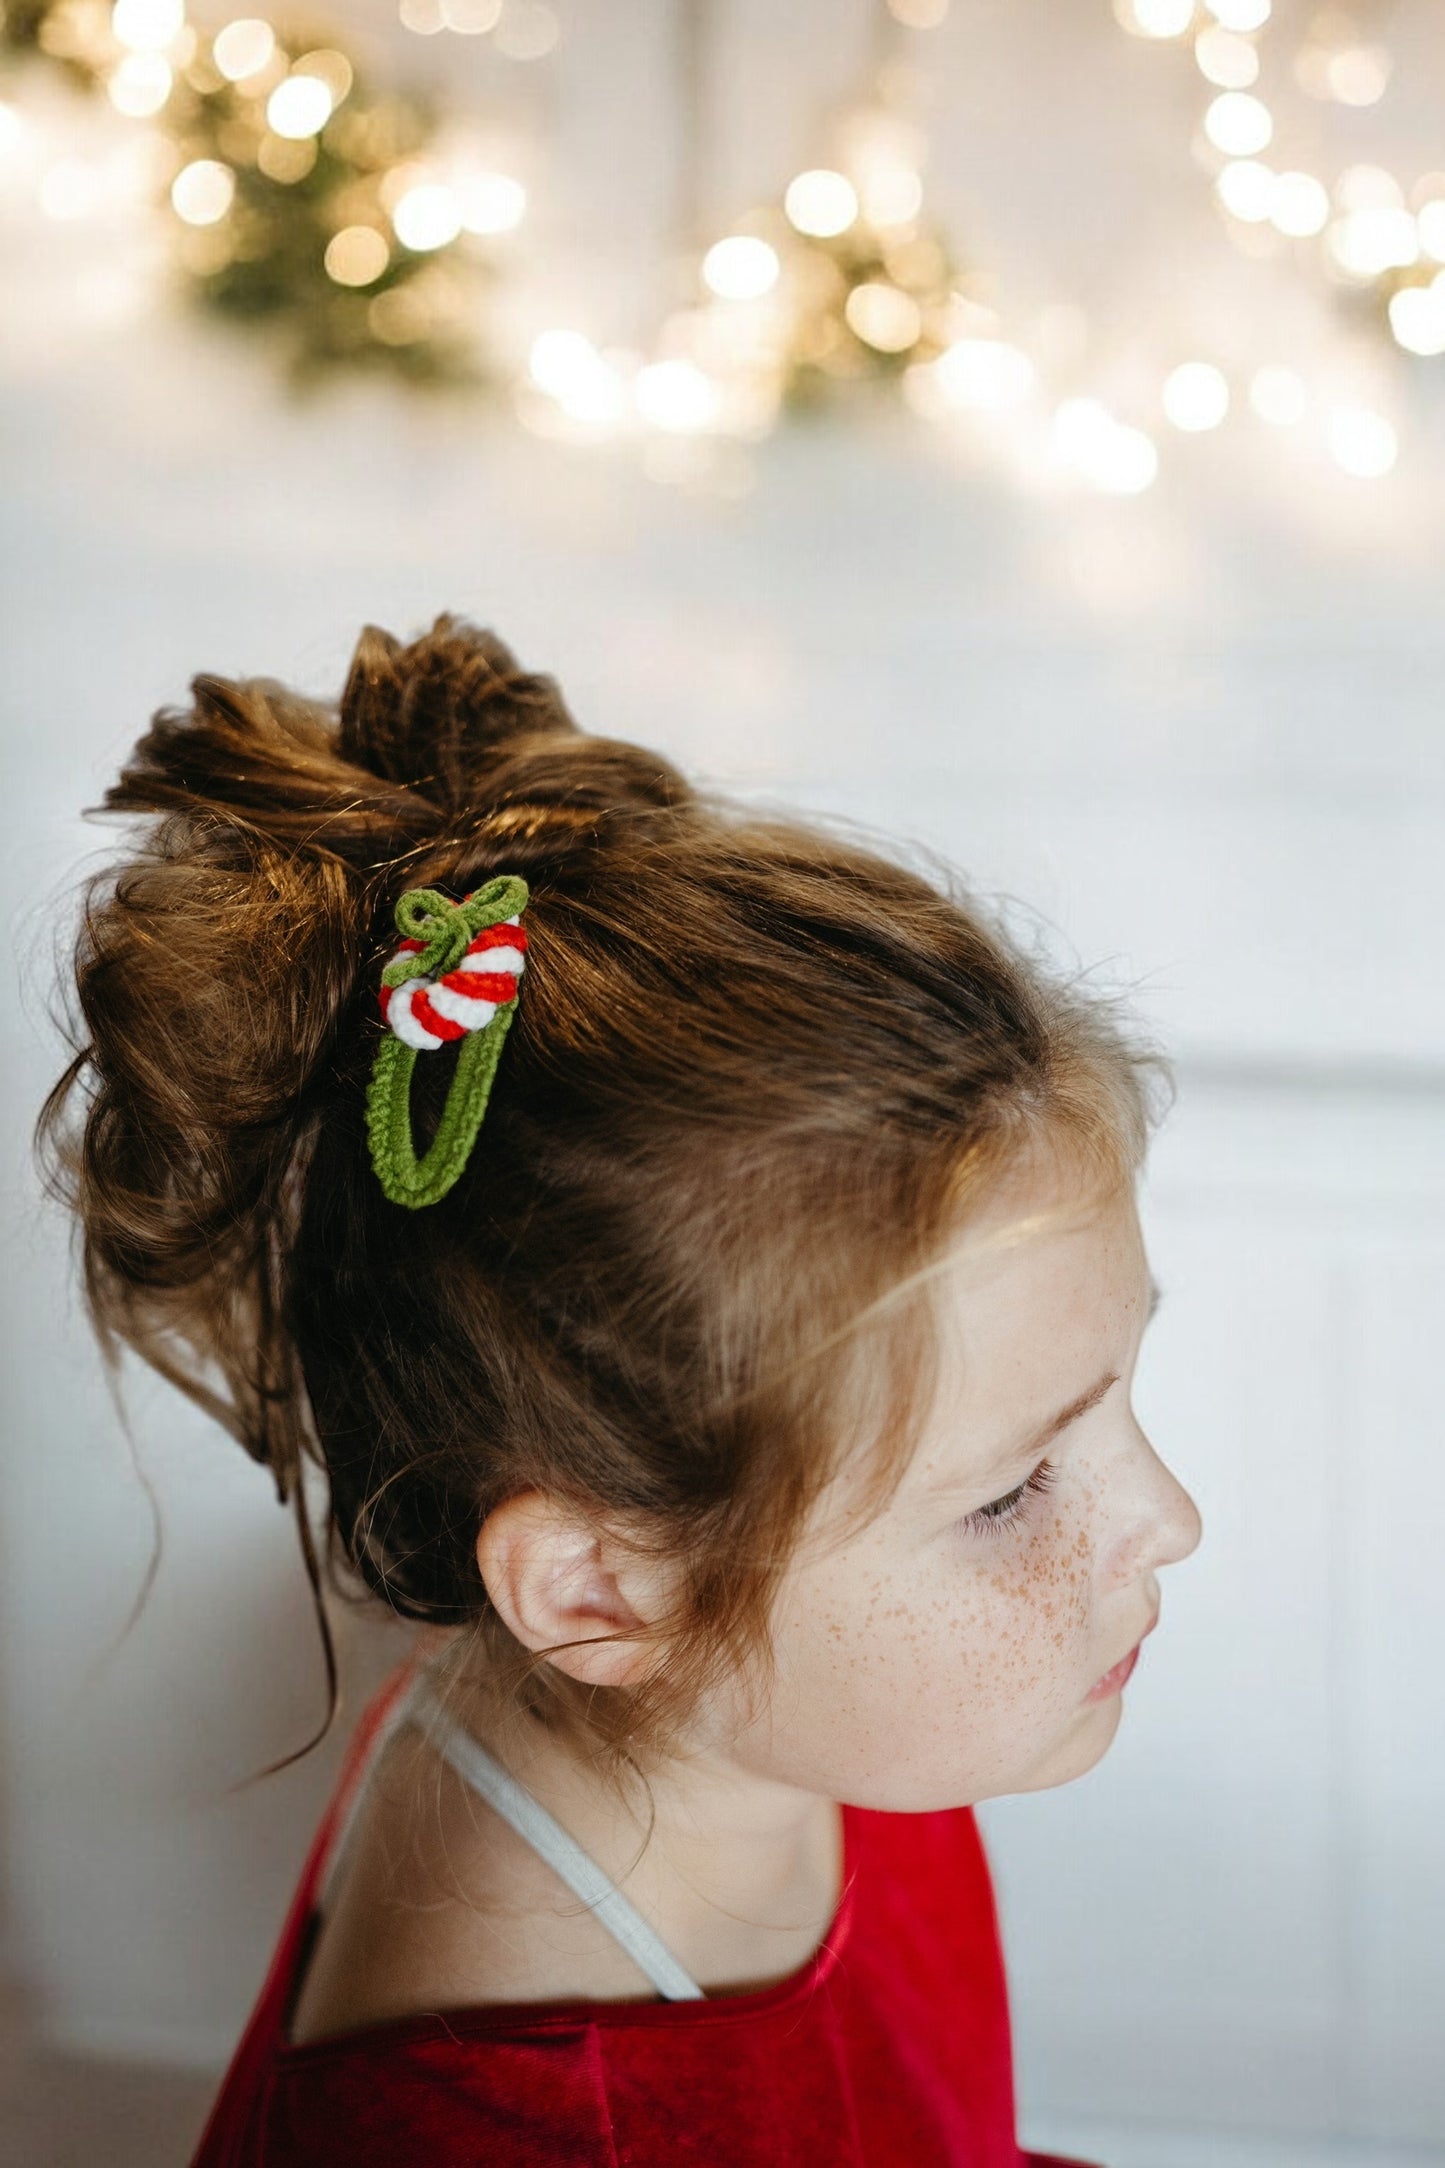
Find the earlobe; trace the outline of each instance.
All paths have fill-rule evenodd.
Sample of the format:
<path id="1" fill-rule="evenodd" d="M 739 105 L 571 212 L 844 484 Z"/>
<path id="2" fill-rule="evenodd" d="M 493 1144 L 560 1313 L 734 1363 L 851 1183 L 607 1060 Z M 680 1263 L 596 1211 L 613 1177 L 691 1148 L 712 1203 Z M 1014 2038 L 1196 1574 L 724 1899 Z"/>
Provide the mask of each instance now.
<path id="1" fill-rule="evenodd" d="M 600 1531 L 575 1512 L 536 1489 L 520 1493 L 493 1510 L 478 1533 L 476 1552 L 479 1569 L 496 1611 L 515 1638 L 571 1676 L 596 1685 L 633 1684 L 645 1669 L 650 1651 L 646 1625 L 620 1585 L 614 1559 Z"/>

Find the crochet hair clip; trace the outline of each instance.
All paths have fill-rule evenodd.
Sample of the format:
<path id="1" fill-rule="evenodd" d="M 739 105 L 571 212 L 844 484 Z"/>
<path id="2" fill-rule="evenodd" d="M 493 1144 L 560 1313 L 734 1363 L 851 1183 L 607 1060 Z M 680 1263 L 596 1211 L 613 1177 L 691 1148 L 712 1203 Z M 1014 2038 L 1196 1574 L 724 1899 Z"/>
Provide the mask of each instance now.
<path id="1" fill-rule="evenodd" d="M 488 1103 L 503 1042 L 514 1015 L 527 944 L 520 917 L 530 897 L 526 881 L 503 874 L 456 902 L 437 889 L 404 891 L 395 907 L 395 922 L 402 939 L 382 971 L 379 1002 L 386 1029 L 375 1056 L 365 1107 L 372 1163 L 389 1200 L 414 1209 L 440 1200 L 457 1181 L 470 1155 Z M 461 1040 L 454 1074 L 433 1141 L 423 1157 L 417 1158 L 411 1124 L 410 1087 L 417 1056 Z"/>

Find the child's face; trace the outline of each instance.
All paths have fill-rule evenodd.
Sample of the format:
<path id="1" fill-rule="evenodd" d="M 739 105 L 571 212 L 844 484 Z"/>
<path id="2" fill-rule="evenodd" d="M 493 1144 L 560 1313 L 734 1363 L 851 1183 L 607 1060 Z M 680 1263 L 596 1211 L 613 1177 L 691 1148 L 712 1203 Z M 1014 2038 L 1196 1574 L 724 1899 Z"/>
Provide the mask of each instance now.
<path id="1" fill-rule="evenodd" d="M 1137 1644 L 1159 1611 L 1158 1568 L 1195 1550 L 1202 1528 L 1194 1502 L 1155 1453 L 1132 1413 L 1129 1390 L 1153 1291 L 1131 1192 L 1090 1202 L 1058 1173 L 1019 1172 L 971 1222 L 937 1284 L 942 1340 L 939 1392 L 917 1452 L 886 1506 L 862 1529 L 837 1537 L 855 1473 L 845 1470 L 821 1505 L 781 1587 L 773 1615 L 775 1679 L 767 1710 L 735 1742 L 732 1757 L 753 1772 L 860 1806 L 920 1812 L 1068 1782 L 1096 1764 L 1121 1721 L 1121 1693 L 1088 1700 L 1090 1688 Z M 1025 1490 L 1013 1522 L 966 1519 L 1015 1490 L 1047 1460 L 1042 1490 Z M 1053 1418 L 1086 1397 L 1092 1404 L 1045 1442 Z"/>

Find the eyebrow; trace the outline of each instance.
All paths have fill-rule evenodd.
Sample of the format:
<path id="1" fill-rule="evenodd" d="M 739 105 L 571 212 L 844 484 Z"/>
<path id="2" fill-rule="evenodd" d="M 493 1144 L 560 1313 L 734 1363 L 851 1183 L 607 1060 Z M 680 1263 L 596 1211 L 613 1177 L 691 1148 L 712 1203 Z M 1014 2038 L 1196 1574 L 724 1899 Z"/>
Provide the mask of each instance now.
<path id="1" fill-rule="evenodd" d="M 998 1473 L 1033 1459 L 1056 1437 L 1100 1403 L 1112 1386 L 1118 1382 L 1120 1373 L 1111 1371 L 1057 1412 L 1026 1442 L 989 1465 Z M 924 1494 L 931 1499 L 945 1493 L 980 1490 L 990 1481 L 990 1469 L 951 1474 L 926 1487 Z M 1162 1298 L 1162 1291 L 1151 1277 L 1146 1324 L 1152 1319 Z"/>

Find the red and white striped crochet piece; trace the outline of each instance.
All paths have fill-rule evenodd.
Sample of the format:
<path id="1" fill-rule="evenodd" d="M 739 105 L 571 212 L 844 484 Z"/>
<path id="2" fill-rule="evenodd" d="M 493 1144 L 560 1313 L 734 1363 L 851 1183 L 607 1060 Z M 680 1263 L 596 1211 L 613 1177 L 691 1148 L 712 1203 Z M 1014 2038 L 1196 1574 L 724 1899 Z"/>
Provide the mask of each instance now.
<path id="1" fill-rule="evenodd" d="M 481 930 L 472 941 L 455 970 L 438 979 L 419 976 L 380 990 L 380 1010 L 390 1029 L 406 1044 L 419 1050 L 433 1050 L 445 1043 L 486 1028 L 501 1005 L 514 999 L 524 966 L 527 937 L 516 916 Z M 423 948 L 421 940 L 404 937 L 388 961 L 394 962 Z"/>

